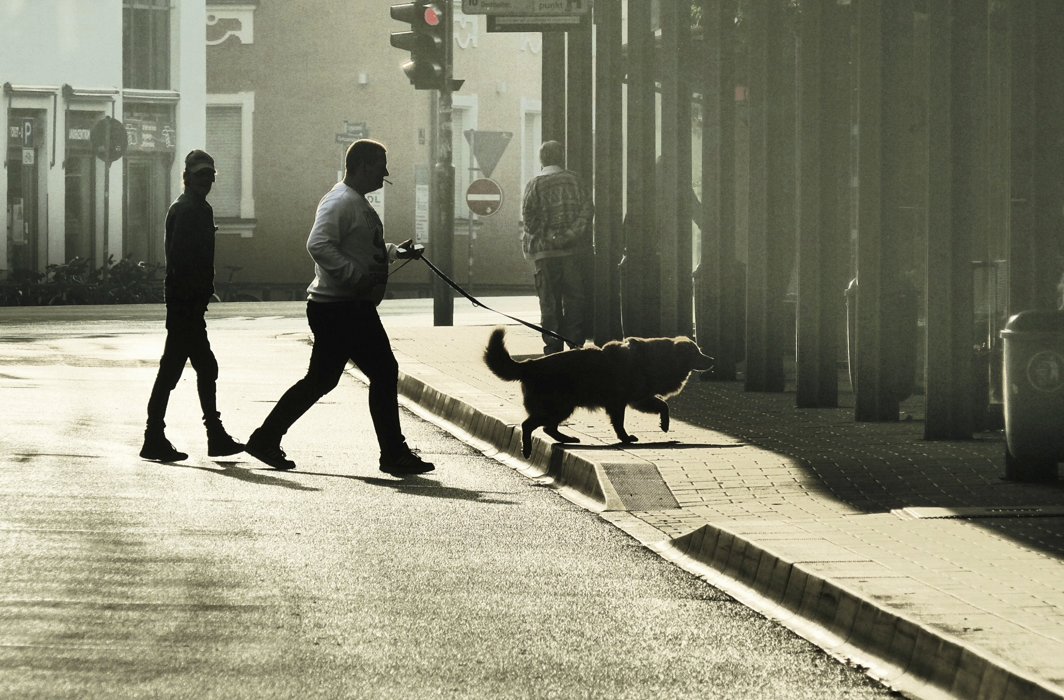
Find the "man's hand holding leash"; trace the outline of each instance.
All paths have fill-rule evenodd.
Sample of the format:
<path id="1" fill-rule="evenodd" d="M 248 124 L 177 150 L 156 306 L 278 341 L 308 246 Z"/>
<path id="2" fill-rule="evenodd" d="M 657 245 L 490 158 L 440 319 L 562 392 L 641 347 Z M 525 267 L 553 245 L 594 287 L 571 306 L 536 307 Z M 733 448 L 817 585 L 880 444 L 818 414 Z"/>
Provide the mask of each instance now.
<path id="1" fill-rule="evenodd" d="M 415 259 L 421 259 L 424 252 L 424 246 L 420 244 L 414 244 L 412 239 L 408 239 L 397 246 L 396 255 L 397 258 L 406 260 Z"/>

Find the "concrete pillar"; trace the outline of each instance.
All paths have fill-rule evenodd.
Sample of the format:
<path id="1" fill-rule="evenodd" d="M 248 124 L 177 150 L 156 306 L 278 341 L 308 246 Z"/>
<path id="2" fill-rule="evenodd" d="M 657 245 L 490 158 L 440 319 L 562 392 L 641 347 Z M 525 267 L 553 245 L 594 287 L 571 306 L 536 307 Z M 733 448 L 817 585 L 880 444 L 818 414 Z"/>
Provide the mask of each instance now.
<path id="1" fill-rule="evenodd" d="M 847 246 L 847 224 L 843 205 L 847 184 L 838 174 L 846 172 L 849 131 L 847 64 L 849 23 L 848 8 L 821 1 L 812 3 L 804 9 L 799 21 L 799 214 L 797 268 L 797 331 L 796 404 L 800 407 L 832 407 L 838 404 L 838 333 L 843 314 L 842 293 L 846 283 L 840 273 L 843 261 L 841 253 Z"/>
<path id="2" fill-rule="evenodd" d="M 785 305 L 784 298 L 791 275 L 795 241 L 795 73 L 793 36 L 784 27 L 784 9 L 782 4 L 771 0 L 761 0 L 751 4 L 749 37 L 750 123 L 750 180 L 746 331 L 746 366 L 745 389 L 756 391 L 782 391 L 786 388 L 782 353 L 794 351 L 794 307 Z"/>
<path id="3" fill-rule="evenodd" d="M 625 218 L 625 262 L 622 269 L 622 303 L 624 335 L 651 337 L 660 335 L 660 256 L 656 239 L 657 224 L 655 194 L 656 112 L 655 85 L 654 36 L 651 26 L 651 4 L 643 0 L 628 0 L 627 117 L 626 169 L 627 181 L 627 210 Z"/>
<path id="4" fill-rule="evenodd" d="M 700 0 L 703 17 L 702 53 L 699 57 L 698 90 L 702 96 L 702 118 L 701 258 L 698 263 L 698 294 L 696 302 L 696 319 L 697 339 L 703 350 L 716 358 L 713 379 L 735 380 L 736 364 L 741 357 L 743 332 L 741 306 L 744 292 L 735 255 L 735 33 L 733 0 Z"/>
<path id="5" fill-rule="evenodd" d="M 592 116 L 593 106 L 592 53 L 591 26 L 589 21 L 580 27 L 565 32 L 566 40 L 566 129 L 567 167 L 579 174 L 590 188 L 594 175 Z"/>
<path id="6" fill-rule="evenodd" d="M 590 197 L 593 193 L 594 171 L 594 138 L 592 126 L 593 99 L 591 22 L 589 18 L 583 25 L 566 32 L 567 57 L 566 62 L 566 159 L 567 167 L 580 177 Z M 583 271 L 582 278 L 585 295 L 583 315 L 585 320 L 585 333 L 591 335 L 595 293 L 593 256 L 590 251 L 586 254 L 580 254 L 578 262 Z"/>
<path id="7" fill-rule="evenodd" d="M 657 167 L 658 238 L 661 266 L 660 272 L 661 286 L 660 306 L 661 332 L 665 336 L 690 335 L 692 330 L 691 241 L 691 151 L 690 88 L 685 65 L 690 45 L 690 7 L 678 3 L 662 3 L 659 10 L 661 23 L 660 77 L 662 88 L 661 156 Z"/>
<path id="8" fill-rule="evenodd" d="M 624 75 L 621 28 L 621 6 L 619 2 L 601 2 L 594 9 L 596 54 L 595 59 L 595 130 L 594 157 L 596 168 L 594 192 L 596 210 L 595 223 L 595 239 L 593 336 L 596 343 L 601 344 L 621 337 L 619 271 L 617 266 L 623 253 L 623 134 L 622 91 Z"/>
<path id="9" fill-rule="evenodd" d="M 932 0 L 929 4 L 930 70 L 929 101 L 929 170 L 927 279 L 927 373 L 925 439 L 964 439 L 971 436 L 974 426 L 972 354 L 973 334 L 973 296 L 971 263 L 974 240 L 984 238 L 976 232 L 985 222 L 983 211 L 986 196 L 984 120 L 986 73 L 986 6 L 959 0 Z"/>
<path id="10" fill-rule="evenodd" d="M 1010 205 L 1008 235 L 1008 311 L 1010 315 L 1026 309 L 1035 308 L 1038 300 L 1036 266 L 1038 257 L 1034 224 L 1036 139 L 1037 125 L 1035 117 L 1037 64 L 1036 60 L 1037 30 L 1035 8 L 1036 0 L 1011 0 L 1008 12 L 1008 36 L 1010 79 L 1009 92 L 1010 153 L 1009 176 Z"/>
<path id="11" fill-rule="evenodd" d="M 543 87 L 541 91 L 542 125 L 542 141 L 555 140 L 566 144 L 566 91 L 564 87 L 566 80 L 566 65 L 565 32 L 542 32 L 541 83 Z"/>
<path id="12" fill-rule="evenodd" d="M 889 421 L 899 418 L 899 401 L 911 393 L 915 377 L 916 329 L 912 285 L 904 275 L 911 272 L 914 224 L 912 193 L 913 128 L 907 95 L 911 94 L 913 10 L 911 0 L 866 0 L 858 7 L 859 135 L 858 147 L 859 181 L 857 267 L 858 286 L 856 330 L 856 420 Z"/>
<path id="13" fill-rule="evenodd" d="M 1034 304 L 1036 308 L 1056 308 L 1058 304 L 1058 286 L 1064 273 L 1064 196 L 1064 94 L 1060 87 L 1064 81 L 1064 17 L 1060 3 L 1050 0 L 1036 0 L 1036 79 L 1035 122 L 1037 126 L 1035 156 L 1035 239 L 1032 251 L 1035 255 L 1034 284 Z"/>

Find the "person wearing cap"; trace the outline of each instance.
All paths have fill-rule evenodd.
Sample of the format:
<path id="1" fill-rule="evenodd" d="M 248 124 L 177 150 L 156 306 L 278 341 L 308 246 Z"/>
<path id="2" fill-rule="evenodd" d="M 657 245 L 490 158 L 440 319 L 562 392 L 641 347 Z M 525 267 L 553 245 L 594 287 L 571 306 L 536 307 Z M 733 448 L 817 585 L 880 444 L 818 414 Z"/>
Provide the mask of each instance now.
<path id="1" fill-rule="evenodd" d="M 147 422 L 141 458 L 166 462 L 185 460 L 189 455 L 176 449 L 165 436 L 164 419 L 170 394 L 181 377 L 186 362 L 191 362 L 197 377 L 197 389 L 207 435 L 207 456 L 216 457 L 243 452 L 244 446 L 229 435 L 221 423 L 216 397 L 218 365 L 209 343 L 205 320 L 207 306 L 214 292 L 214 260 L 216 227 L 211 206 L 206 199 L 215 180 L 216 173 L 214 159 L 205 151 L 196 149 L 187 154 L 183 173 L 184 191 L 170 206 L 165 221 L 166 276 L 164 280 L 167 334 L 157 376 L 147 406 Z"/>
<path id="2" fill-rule="evenodd" d="M 409 241 L 399 246 L 385 242 L 383 224 L 364 195 L 381 188 L 388 173 L 386 149 L 381 143 L 366 138 L 353 143 L 346 152 L 344 177 L 319 202 L 306 247 L 314 263 L 315 278 L 308 288 L 307 317 L 313 336 L 313 347 L 307 373 L 284 393 L 259 428 L 249 437 L 246 452 L 278 470 L 296 468 L 281 447 L 281 439 L 290 427 L 323 396 L 337 386 L 349 359 L 369 378 L 369 408 L 380 451 L 379 470 L 394 475 L 412 475 L 432 471 L 435 467 L 409 448 L 401 431 L 398 404 L 398 365 L 376 308 L 385 295 L 389 264 L 400 258 L 420 258 L 421 250 Z"/>

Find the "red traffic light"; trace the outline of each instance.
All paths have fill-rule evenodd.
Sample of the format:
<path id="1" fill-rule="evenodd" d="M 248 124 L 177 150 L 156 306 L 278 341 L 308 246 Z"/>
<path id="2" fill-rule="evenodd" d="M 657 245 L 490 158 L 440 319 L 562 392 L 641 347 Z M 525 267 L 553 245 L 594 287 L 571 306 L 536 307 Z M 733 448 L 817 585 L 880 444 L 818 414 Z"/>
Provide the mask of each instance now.
<path id="1" fill-rule="evenodd" d="M 410 59 L 401 68 L 416 89 L 438 89 L 440 81 L 445 72 L 446 48 L 444 38 L 446 19 L 445 11 L 441 3 L 428 0 L 417 0 L 413 2 L 403 3 L 390 6 L 391 17 L 409 25 L 405 31 L 392 32 L 390 36 L 390 45 L 410 52 Z"/>

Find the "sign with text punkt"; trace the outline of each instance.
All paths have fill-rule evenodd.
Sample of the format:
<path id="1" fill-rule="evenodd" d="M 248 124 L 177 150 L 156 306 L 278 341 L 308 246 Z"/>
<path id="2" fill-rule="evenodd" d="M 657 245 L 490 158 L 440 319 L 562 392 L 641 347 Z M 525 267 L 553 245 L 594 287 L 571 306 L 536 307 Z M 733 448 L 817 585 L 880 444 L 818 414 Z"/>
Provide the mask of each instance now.
<path id="1" fill-rule="evenodd" d="M 544 16 L 583 15 L 588 13 L 591 8 L 592 0 L 462 0 L 462 11 L 466 14 Z"/>

